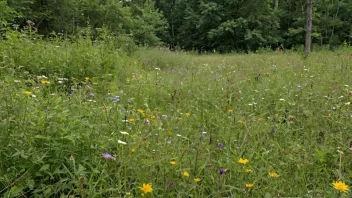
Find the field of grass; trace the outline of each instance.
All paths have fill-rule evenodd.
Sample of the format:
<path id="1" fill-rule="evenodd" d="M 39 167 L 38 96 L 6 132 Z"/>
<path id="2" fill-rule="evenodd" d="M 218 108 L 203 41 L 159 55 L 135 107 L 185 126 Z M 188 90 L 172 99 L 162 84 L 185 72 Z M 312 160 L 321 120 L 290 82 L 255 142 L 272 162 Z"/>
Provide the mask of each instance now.
<path id="1" fill-rule="evenodd" d="M 191 197 L 197 198 L 228 197 L 351 197 L 348 187 L 352 181 L 350 142 L 352 138 L 352 66 L 351 49 L 329 52 L 313 53 L 307 60 L 295 52 L 276 52 L 260 54 L 200 55 L 189 53 L 175 53 L 159 49 L 141 49 L 130 55 L 125 54 L 126 49 L 116 49 L 111 45 L 101 42 L 93 43 L 83 40 L 74 44 L 64 41 L 22 40 L 0 41 L 0 196 L 7 197 Z"/>

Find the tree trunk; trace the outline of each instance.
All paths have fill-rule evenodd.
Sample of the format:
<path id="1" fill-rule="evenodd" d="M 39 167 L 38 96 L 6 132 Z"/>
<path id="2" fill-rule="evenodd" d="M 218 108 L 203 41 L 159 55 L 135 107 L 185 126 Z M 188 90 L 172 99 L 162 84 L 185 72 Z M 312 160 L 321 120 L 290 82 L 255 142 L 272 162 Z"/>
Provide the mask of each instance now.
<path id="1" fill-rule="evenodd" d="M 312 0 L 307 0 L 307 14 L 306 27 L 306 31 L 305 48 L 305 55 L 306 57 L 310 55 L 311 49 L 311 41 L 312 23 L 312 9 L 313 5 Z"/>
<path id="2" fill-rule="evenodd" d="M 274 7 L 276 10 L 278 8 L 279 4 L 279 0 L 275 0 Z"/>

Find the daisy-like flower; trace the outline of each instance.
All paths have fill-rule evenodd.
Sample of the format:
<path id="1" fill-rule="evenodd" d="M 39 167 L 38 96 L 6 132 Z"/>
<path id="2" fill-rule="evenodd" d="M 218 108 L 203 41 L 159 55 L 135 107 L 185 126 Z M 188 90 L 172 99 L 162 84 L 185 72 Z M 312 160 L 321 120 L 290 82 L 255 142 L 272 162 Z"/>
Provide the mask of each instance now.
<path id="1" fill-rule="evenodd" d="M 240 158 L 238 161 L 238 163 L 246 165 L 244 164 L 247 164 L 249 162 L 248 159 L 246 159 Z"/>
<path id="2" fill-rule="evenodd" d="M 245 169 L 246 174 L 247 173 L 251 173 L 252 171 L 252 169 Z"/>
<path id="3" fill-rule="evenodd" d="M 275 172 L 270 172 L 268 173 L 270 177 L 279 177 L 279 175 Z"/>
<path id="4" fill-rule="evenodd" d="M 87 81 L 88 81 L 92 80 L 88 77 L 85 77 L 86 82 Z"/>
<path id="5" fill-rule="evenodd" d="M 146 111 L 143 111 L 145 110 L 139 109 L 136 111 L 142 114 Z"/>
<path id="6" fill-rule="evenodd" d="M 334 188 L 339 191 L 346 193 L 349 189 L 349 188 L 344 182 L 340 181 L 337 181 L 332 183 Z"/>
<path id="7" fill-rule="evenodd" d="M 246 183 L 246 188 L 253 188 L 254 186 L 254 184 L 252 183 L 248 183 L 247 185 Z"/>
<path id="8" fill-rule="evenodd" d="M 27 95 L 32 95 L 32 92 L 28 91 L 25 91 L 24 94 Z"/>
<path id="9" fill-rule="evenodd" d="M 195 183 L 196 182 L 200 182 L 202 180 L 199 178 L 194 178 Z"/>
<path id="10" fill-rule="evenodd" d="M 188 117 L 192 114 L 189 113 L 184 114 Z"/>
<path id="11" fill-rule="evenodd" d="M 186 171 L 184 171 L 183 174 L 185 177 L 189 177 L 189 173 Z"/>
<path id="12" fill-rule="evenodd" d="M 126 145 L 127 143 L 123 141 L 119 140 L 118 139 L 118 143 L 121 144 Z"/>
<path id="13" fill-rule="evenodd" d="M 143 183 L 142 186 L 138 187 L 138 188 L 142 190 L 144 194 L 146 194 L 150 192 L 151 193 L 153 189 L 152 188 L 152 184 L 147 184 Z"/>
<path id="14" fill-rule="evenodd" d="M 171 166 L 172 165 L 175 165 L 176 163 L 176 161 L 170 161 Z"/>
<path id="15" fill-rule="evenodd" d="M 134 123 L 135 119 L 133 118 L 131 118 L 127 121 L 130 123 Z"/>
<path id="16" fill-rule="evenodd" d="M 229 109 L 228 112 L 231 113 L 234 111 L 231 109 Z"/>

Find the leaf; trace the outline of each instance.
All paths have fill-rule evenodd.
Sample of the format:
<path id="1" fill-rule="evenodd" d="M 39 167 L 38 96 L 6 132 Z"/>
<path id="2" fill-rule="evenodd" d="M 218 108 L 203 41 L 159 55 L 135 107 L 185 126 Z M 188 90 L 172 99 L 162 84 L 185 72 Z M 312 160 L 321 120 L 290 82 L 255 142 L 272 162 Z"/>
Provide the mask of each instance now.
<path id="1" fill-rule="evenodd" d="M 48 164 L 46 164 L 42 166 L 39 171 L 45 171 L 49 169 L 50 167 L 50 165 Z"/>

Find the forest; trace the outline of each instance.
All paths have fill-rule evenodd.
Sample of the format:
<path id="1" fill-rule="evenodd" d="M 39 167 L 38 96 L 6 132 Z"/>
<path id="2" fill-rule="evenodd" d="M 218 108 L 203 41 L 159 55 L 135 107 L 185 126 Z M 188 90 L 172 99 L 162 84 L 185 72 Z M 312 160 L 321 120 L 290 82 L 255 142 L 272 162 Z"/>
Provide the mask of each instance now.
<path id="1" fill-rule="evenodd" d="M 91 36 L 93 40 L 111 37 L 116 41 L 117 45 L 130 45 L 131 48 L 139 46 L 164 46 L 180 50 L 215 51 L 223 53 L 245 51 L 254 51 L 262 48 L 275 49 L 282 47 L 286 49 L 301 49 L 304 44 L 306 28 L 306 14 L 307 0 L 154 0 L 21 0 L 0 0 L 0 13 L 1 33 L 11 29 L 22 31 L 31 26 L 44 38 L 49 38 L 59 36 L 74 40 L 79 36 Z M 339 46 L 352 44 L 352 0 L 313 0 L 312 49 L 326 48 L 332 50 Z"/>

